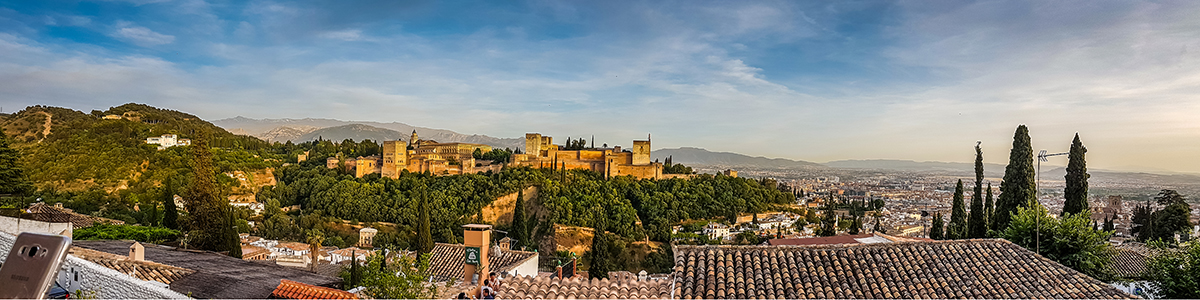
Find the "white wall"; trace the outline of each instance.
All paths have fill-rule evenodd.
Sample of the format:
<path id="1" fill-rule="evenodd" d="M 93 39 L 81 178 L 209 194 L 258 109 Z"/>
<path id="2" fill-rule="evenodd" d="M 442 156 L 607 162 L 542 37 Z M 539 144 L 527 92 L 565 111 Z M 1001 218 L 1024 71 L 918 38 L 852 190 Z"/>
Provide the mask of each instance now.
<path id="1" fill-rule="evenodd" d="M 15 236 L 22 232 L 27 232 L 51 234 L 60 234 L 64 232 L 66 236 L 73 236 L 73 225 L 70 223 L 54 223 L 31 220 L 2 216 L 0 216 L 0 232 L 4 232 Z"/>
<path id="2" fill-rule="evenodd" d="M 102 299 L 187 299 L 187 296 L 168 289 L 165 284 L 154 282 L 147 282 L 74 256 L 68 255 L 58 275 L 58 283 L 72 293 L 72 298 L 77 298 L 76 290 L 95 293 L 94 297 Z M 16 235 L 0 232 L 0 260 L 5 260 L 15 241 Z"/>

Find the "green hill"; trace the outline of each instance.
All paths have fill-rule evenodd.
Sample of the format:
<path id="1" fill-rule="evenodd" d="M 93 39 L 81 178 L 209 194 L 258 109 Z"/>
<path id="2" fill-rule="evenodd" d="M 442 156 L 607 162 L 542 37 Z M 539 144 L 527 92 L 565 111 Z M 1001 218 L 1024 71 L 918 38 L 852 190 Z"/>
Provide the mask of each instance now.
<path id="1" fill-rule="evenodd" d="M 38 188 L 65 191 L 79 191 L 98 188 L 111 192 L 141 184 L 141 189 L 155 186 L 165 178 L 188 168 L 185 147 L 174 147 L 159 151 L 155 145 L 145 144 L 146 137 L 176 134 L 181 138 L 197 138 L 207 133 L 221 171 L 262 169 L 272 165 L 259 150 L 268 148 L 269 144 L 256 138 L 232 134 L 191 114 L 139 104 L 126 104 L 103 111 L 97 110 L 87 113 L 65 108 L 42 106 L 31 106 L 3 118 L 0 124 L 6 134 L 13 138 L 15 147 L 22 152 L 22 162 L 30 179 Z M 106 120 L 105 116 L 120 117 Z"/>

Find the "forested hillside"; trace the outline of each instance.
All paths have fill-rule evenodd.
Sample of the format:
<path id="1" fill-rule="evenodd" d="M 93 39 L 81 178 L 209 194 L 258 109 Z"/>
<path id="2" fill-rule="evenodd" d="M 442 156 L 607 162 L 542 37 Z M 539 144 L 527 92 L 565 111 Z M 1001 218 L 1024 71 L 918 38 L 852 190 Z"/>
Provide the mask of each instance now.
<path id="1" fill-rule="evenodd" d="M 139 181 L 161 182 L 163 174 L 154 171 L 186 167 L 183 161 L 184 152 L 177 149 L 157 150 L 155 145 L 145 144 L 145 138 L 169 133 L 177 134 L 182 138 L 196 138 L 202 133 L 208 133 L 211 144 L 217 148 L 218 164 L 225 171 L 262 169 L 273 165 L 264 160 L 257 150 L 265 150 L 270 145 L 255 138 L 235 135 L 189 114 L 137 104 L 126 104 L 103 111 L 95 110 L 89 114 L 65 108 L 34 106 L 15 113 L 0 123 L 6 134 L 13 138 L 15 147 L 22 152 L 22 163 L 32 182 L 39 188 L 66 191 L 80 191 L 92 188 L 101 188 L 111 192 Z M 122 119 L 102 119 L 106 115 L 122 115 Z"/>

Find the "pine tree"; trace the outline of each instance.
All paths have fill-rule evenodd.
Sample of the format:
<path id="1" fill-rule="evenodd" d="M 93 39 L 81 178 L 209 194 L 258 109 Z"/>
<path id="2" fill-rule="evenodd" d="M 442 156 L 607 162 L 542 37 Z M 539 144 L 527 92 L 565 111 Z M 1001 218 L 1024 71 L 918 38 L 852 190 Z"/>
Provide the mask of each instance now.
<path id="1" fill-rule="evenodd" d="M 984 207 L 985 222 L 986 230 L 989 231 L 993 230 L 992 225 L 992 221 L 994 218 L 994 200 L 993 196 L 991 183 L 988 183 L 986 193 Z"/>
<path id="2" fill-rule="evenodd" d="M 29 181 L 20 165 L 19 161 L 21 154 L 17 149 L 11 148 L 11 142 L 9 137 L 0 130 L 0 194 L 22 195 L 33 190 L 33 186 Z"/>
<path id="3" fill-rule="evenodd" d="M 984 207 L 983 191 L 982 183 L 984 177 L 983 170 L 983 160 L 982 153 L 979 143 L 975 148 L 976 152 L 975 167 L 975 185 L 970 206 L 970 211 L 968 223 L 968 232 L 967 237 L 972 238 L 984 238 L 987 234 L 987 223 L 988 223 L 986 211 Z"/>
<path id="4" fill-rule="evenodd" d="M 1033 165 L 1034 155 L 1030 140 L 1028 129 L 1025 125 L 1019 125 L 1015 133 L 1013 143 L 1010 153 L 1010 157 L 1000 189 L 1001 193 L 997 202 L 992 218 L 992 229 L 998 231 L 1004 231 L 1008 226 L 1011 220 L 1011 216 L 1015 213 L 1017 208 L 1032 203 L 1037 203 L 1035 175 Z"/>
<path id="5" fill-rule="evenodd" d="M 943 231 L 944 227 L 944 223 L 943 218 L 940 212 L 934 214 L 930 232 L 929 238 L 936 240 L 940 240 L 944 239 L 944 233 Z"/>
<path id="6" fill-rule="evenodd" d="M 513 236 L 517 241 L 518 245 L 531 245 L 529 239 L 529 230 L 526 223 L 525 210 L 523 196 L 523 191 L 518 190 L 518 193 L 513 214 L 512 227 Z"/>
<path id="7" fill-rule="evenodd" d="M 1064 195 L 1065 199 L 1062 215 L 1083 213 L 1088 211 L 1088 204 L 1087 200 L 1088 192 L 1088 178 L 1091 176 L 1087 173 L 1085 157 L 1087 150 L 1082 144 L 1077 133 L 1076 133 L 1069 152 L 1069 161 L 1066 170 Z"/>
<path id="8" fill-rule="evenodd" d="M 417 250 L 418 254 L 431 253 L 435 246 L 432 236 L 430 225 L 430 212 L 429 201 L 427 193 L 423 188 L 419 193 L 418 206 L 419 222 L 417 230 Z"/>
<path id="9" fill-rule="evenodd" d="M 949 224 L 946 229 L 946 239 L 959 239 L 966 238 L 967 230 L 968 226 L 967 221 L 967 214 L 964 202 L 962 180 L 960 179 L 957 184 L 953 198 L 952 212 Z"/>
<path id="10" fill-rule="evenodd" d="M 222 200 L 221 193 L 216 178 L 216 171 L 213 165 L 212 155 L 208 148 L 207 137 L 196 138 L 191 148 L 194 161 L 193 170 L 194 176 L 191 184 L 184 197 L 185 206 L 190 215 L 188 229 L 192 241 L 191 245 L 197 248 L 218 251 L 231 251 L 228 245 L 226 228 L 230 222 L 227 221 L 230 208 L 228 202 Z"/>
<path id="11" fill-rule="evenodd" d="M 163 190 L 163 193 L 161 197 L 164 207 L 164 213 L 162 223 L 163 227 L 179 230 L 180 229 L 178 223 L 178 211 L 174 199 L 176 189 L 174 180 L 168 179 L 166 185 Z"/>
<path id="12" fill-rule="evenodd" d="M 1114 212 L 1110 219 L 1107 215 L 1103 226 L 1103 230 L 1109 232 L 1115 231 L 1115 221 L 1117 217 L 1116 213 Z"/>

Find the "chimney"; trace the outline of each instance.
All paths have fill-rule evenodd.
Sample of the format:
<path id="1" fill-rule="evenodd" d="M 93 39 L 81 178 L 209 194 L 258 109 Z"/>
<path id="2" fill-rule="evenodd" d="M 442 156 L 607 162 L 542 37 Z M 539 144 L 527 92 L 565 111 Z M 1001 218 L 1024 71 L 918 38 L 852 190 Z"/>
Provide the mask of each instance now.
<path id="1" fill-rule="evenodd" d="M 145 248 L 138 242 L 134 242 L 130 247 L 128 259 L 136 261 L 145 261 L 144 254 L 145 256 Z"/>
<path id="2" fill-rule="evenodd" d="M 55 204 L 55 207 L 61 209 L 63 208 L 63 206 L 61 202 L 59 202 Z"/>
<path id="3" fill-rule="evenodd" d="M 478 285 L 482 285 L 483 281 L 489 272 L 488 259 L 489 253 L 491 249 L 491 240 L 492 226 L 484 224 L 468 224 L 462 226 L 464 229 L 464 247 L 463 282 L 471 282 L 475 275 L 479 275 Z"/>

